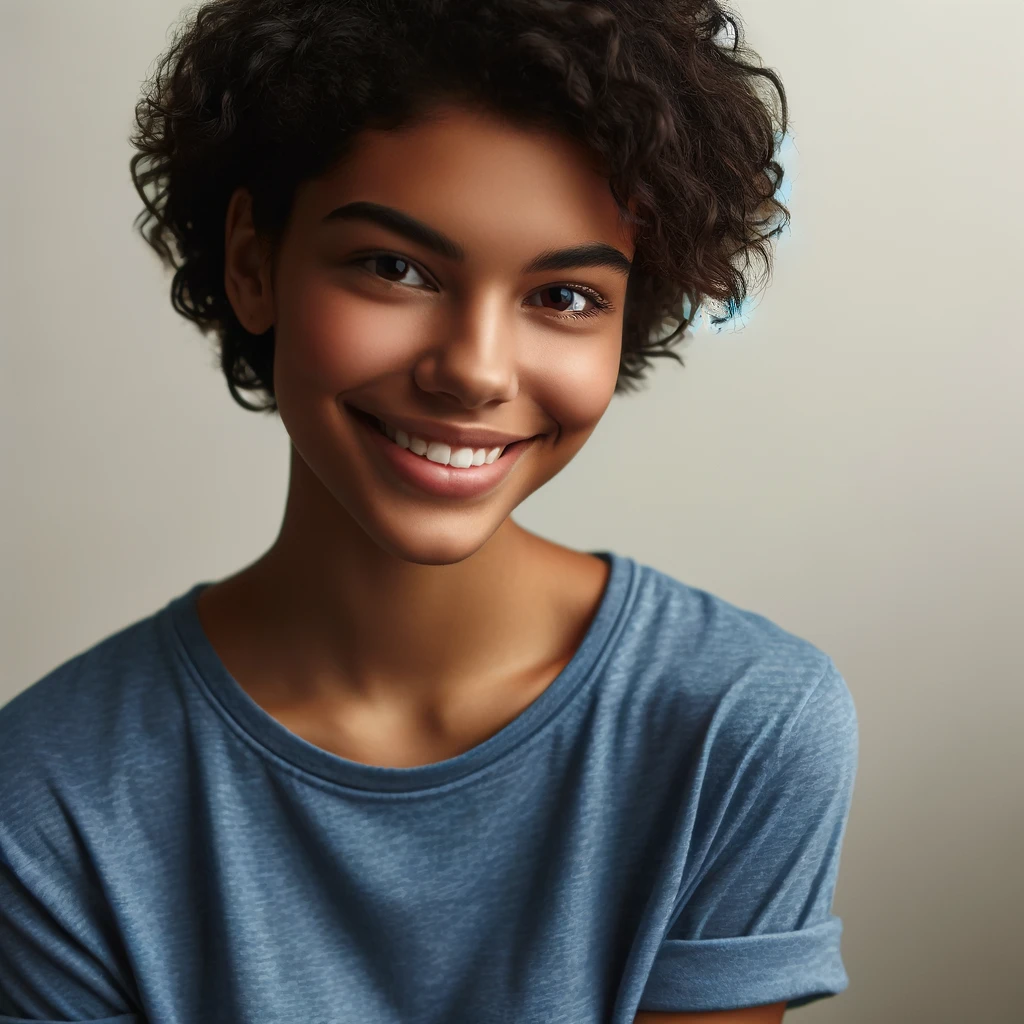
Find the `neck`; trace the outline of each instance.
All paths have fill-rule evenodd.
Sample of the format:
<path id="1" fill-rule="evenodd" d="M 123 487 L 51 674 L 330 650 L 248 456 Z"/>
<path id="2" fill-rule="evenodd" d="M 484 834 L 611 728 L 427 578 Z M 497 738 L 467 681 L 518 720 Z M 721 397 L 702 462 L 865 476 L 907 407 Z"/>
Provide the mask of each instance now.
<path id="1" fill-rule="evenodd" d="M 210 632 L 238 638 L 232 645 L 237 672 L 261 686 L 267 702 L 319 705 L 339 702 L 422 710 L 439 707 L 466 690 L 479 691 L 491 682 L 527 675 L 565 652 L 564 592 L 557 591 L 559 559 L 569 551 L 521 528 L 509 518 L 471 555 L 449 564 L 422 564 L 406 560 L 376 544 L 294 454 L 285 518 L 275 544 L 260 559 L 201 598 Z"/>

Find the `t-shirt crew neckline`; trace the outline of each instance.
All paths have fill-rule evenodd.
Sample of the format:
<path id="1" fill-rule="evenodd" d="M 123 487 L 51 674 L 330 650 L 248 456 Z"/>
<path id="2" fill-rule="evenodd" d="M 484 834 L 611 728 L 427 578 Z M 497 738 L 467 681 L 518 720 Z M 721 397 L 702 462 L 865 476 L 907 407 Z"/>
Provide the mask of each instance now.
<path id="1" fill-rule="evenodd" d="M 486 768 L 538 731 L 568 705 L 586 684 L 599 676 L 597 669 L 622 627 L 636 591 L 637 569 L 634 559 L 608 551 L 590 551 L 610 564 L 610 572 L 598 609 L 573 657 L 546 689 L 512 721 L 483 742 L 454 757 L 436 763 L 410 767 L 374 766 L 350 760 L 320 748 L 292 732 L 257 704 L 233 678 L 206 636 L 197 612 L 196 598 L 212 581 L 200 582 L 168 604 L 165 622 L 169 625 L 171 642 L 182 656 L 193 681 L 237 736 L 269 759 L 282 761 L 329 782 L 369 792 L 391 793 L 419 791 L 445 785 Z"/>

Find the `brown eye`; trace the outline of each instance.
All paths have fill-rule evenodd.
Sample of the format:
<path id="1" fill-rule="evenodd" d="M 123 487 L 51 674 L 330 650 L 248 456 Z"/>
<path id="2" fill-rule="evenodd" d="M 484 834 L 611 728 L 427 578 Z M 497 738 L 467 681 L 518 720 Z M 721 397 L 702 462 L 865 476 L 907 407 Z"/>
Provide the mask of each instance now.
<path id="1" fill-rule="evenodd" d="M 610 308 L 610 304 L 597 292 L 584 286 L 563 284 L 546 287 L 533 294 L 551 301 L 556 305 L 569 306 L 568 310 L 553 310 L 560 316 L 566 318 L 578 318 L 596 315 Z M 575 308 L 580 306 L 580 297 L 585 302 L 590 302 L 593 307 L 589 309 Z"/>
<path id="2" fill-rule="evenodd" d="M 543 308 L 551 309 L 554 315 L 562 319 L 576 319 L 598 315 L 614 307 L 597 292 L 586 286 L 566 283 L 543 287 L 530 298 L 539 296 L 543 300 L 539 305 Z M 416 265 L 401 255 L 389 251 L 361 256 L 352 264 L 364 268 L 375 277 L 393 284 L 432 288 Z M 551 301 L 556 306 L 570 307 L 562 310 L 544 304 Z M 419 282 L 407 280 L 410 273 L 419 278 Z M 580 300 L 584 303 L 590 303 L 590 309 L 580 307 Z"/>
<path id="3" fill-rule="evenodd" d="M 413 286 L 418 286 L 417 282 L 405 279 L 410 272 L 420 278 L 419 284 L 428 284 L 414 265 L 404 257 L 391 253 L 378 253 L 355 261 L 355 265 L 362 267 L 369 265 L 369 272 L 375 276 L 392 283 L 407 284 Z"/>

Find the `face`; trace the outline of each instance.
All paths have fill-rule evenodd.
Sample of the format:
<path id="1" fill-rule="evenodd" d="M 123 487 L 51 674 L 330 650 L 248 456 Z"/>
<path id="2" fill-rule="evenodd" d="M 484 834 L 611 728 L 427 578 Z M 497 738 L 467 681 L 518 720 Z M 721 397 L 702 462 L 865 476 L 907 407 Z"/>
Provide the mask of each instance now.
<path id="1" fill-rule="evenodd" d="M 568 464 L 593 431 L 613 396 L 619 365 L 627 277 L 634 246 L 608 186 L 586 151 L 572 140 L 541 129 L 522 129 L 489 114 L 451 107 L 410 128 L 360 133 L 354 152 L 330 174 L 300 187 L 272 275 L 266 250 L 253 234 L 247 194 L 237 191 L 228 210 L 226 286 L 237 316 L 252 333 L 275 326 L 275 391 L 280 415 L 294 446 L 293 471 L 308 477 L 308 500 L 343 511 L 373 543 L 400 559 L 421 564 L 449 564 L 468 558 L 498 532 L 516 506 Z M 491 462 L 467 467 L 436 464 L 456 430 L 524 439 Z M 424 455 L 403 448 L 377 429 L 373 415 L 430 444 Z M 571 247 L 589 251 L 555 257 L 551 254 Z M 497 443 L 469 444 L 492 455 Z"/>

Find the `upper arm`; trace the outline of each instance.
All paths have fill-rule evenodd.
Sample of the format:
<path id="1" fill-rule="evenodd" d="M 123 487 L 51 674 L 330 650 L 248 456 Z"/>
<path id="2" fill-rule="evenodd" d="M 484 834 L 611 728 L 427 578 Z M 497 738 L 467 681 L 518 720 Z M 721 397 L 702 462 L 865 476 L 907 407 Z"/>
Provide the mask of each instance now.
<path id="1" fill-rule="evenodd" d="M 681 1013 L 648 1011 L 640 1012 L 635 1018 L 634 1024 L 780 1024 L 788 1001 L 784 1000 L 776 1003 L 732 1010 L 700 1012 L 685 1012 Z"/>
<path id="2" fill-rule="evenodd" d="M 27 868 L 21 878 L 4 863 L 8 852 L 0 848 L 0 1021 L 13 1023 L 37 1021 L 94 1021 L 106 1024 L 142 1024 L 143 1018 L 131 1011 L 127 991 L 117 978 L 118 959 L 109 940 L 109 930 L 93 912 L 96 904 L 66 878 Z"/>
<path id="3" fill-rule="evenodd" d="M 637 1024 L 699 1023 L 771 1024 L 780 1020 L 787 1004 L 794 1008 L 843 991 L 848 983 L 840 954 L 841 920 L 830 911 L 857 763 L 857 715 L 844 680 L 829 659 L 826 670 L 785 719 L 781 739 L 754 719 L 750 729 L 718 730 L 710 739 L 706 762 L 722 770 L 697 796 L 693 820 L 708 823 L 698 834 L 699 854 L 681 880 L 676 908 L 651 967 L 638 1010 Z M 758 757 L 748 756 L 750 745 L 763 733 L 771 739 Z"/>

